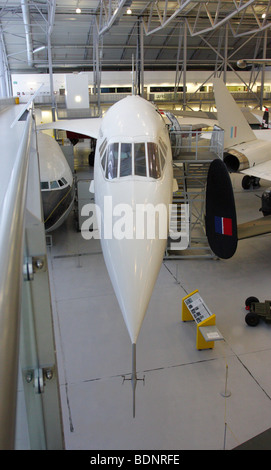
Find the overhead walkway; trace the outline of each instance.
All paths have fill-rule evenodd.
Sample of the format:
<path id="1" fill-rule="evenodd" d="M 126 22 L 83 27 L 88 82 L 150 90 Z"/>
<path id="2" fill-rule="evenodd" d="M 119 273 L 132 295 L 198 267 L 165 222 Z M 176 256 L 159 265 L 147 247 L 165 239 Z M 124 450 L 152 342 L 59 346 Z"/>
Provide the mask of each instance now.
<path id="1" fill-rule="evenodd" d="M 28 438 L 29 449 L 63 449 L 61 414 L 60 410 L 59 393 L 51 310 L 51 303 L 48 279 L 45 237 L 41 208 L 39 170 L 35 128 L 32 109 L 26 110 L 24 106 L 15 104 L 14 99 L 0 103 L 1 173 L 0 196 L 0 258 L 1 262 L 0 277 L 0 450 L 16 449 L 17 403 L 24 404 L 27 421 L 24 428 L 24 435 Z M 18 384 L 22 384 L 21 390 Z"/>

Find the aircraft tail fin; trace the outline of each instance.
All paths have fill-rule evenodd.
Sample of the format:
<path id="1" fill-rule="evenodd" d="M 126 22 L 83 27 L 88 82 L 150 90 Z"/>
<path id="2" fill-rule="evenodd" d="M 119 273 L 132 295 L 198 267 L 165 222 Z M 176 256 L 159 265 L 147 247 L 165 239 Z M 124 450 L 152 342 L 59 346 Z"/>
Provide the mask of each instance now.
<path id="1" fill-rule="evenodd" d="M 241 110 L 230 93 L 222 80 L 223 79 L 214 79 L 213 83 L 216 107 L 217 109 L 219 126 L 224 130 L 224 148 L 226 149 L 234 145 L 249 141 L 255 140 L 257 138 L 249 125 Z"/>
<path id="2" fill-rule="evenodd" d="M 227 259 L 232 257 L 236 250 L 238 241 L 237 232 L 237 225 L 235 203 L 232 185 L 228 171 L 224 162 L 219 159 L 214 159 L 210 165 L 207 178 L 206 199 L 206 205 L 205 226 L 207 239 L 210 247 L 216 256 L 223 259 Z"/>

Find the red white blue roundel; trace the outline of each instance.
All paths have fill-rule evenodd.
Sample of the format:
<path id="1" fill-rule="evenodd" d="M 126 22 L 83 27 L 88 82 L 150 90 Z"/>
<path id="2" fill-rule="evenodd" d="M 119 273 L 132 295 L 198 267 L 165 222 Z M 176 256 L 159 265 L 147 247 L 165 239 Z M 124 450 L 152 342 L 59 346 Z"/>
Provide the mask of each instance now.
<path id="1" fill-rule="evenodd" d="M 232 220 L 231 218 L 227 218 L 215 216 L 215 232 L 220 234 L 225 235 L 232 236 Z"/>

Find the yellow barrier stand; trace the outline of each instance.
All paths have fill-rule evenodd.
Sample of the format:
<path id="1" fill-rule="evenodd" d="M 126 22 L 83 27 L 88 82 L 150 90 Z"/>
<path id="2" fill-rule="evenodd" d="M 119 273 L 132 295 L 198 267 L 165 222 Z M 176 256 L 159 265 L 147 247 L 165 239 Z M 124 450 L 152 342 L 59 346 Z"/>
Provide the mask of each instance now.
<path id="1" fill-rule="evenodd" d="M 216 315 L 211 313 L 199 294 L 197 289 L 182 299 L 182 321 L 189 321 L 194 320 L 197 325 L 197 331 L 196 346 L 198 350 L 206 349 L 210 349 L 214 347 L 214 341 L 225 339 L 223 337 L 215 325 L 216 323 Z"/>

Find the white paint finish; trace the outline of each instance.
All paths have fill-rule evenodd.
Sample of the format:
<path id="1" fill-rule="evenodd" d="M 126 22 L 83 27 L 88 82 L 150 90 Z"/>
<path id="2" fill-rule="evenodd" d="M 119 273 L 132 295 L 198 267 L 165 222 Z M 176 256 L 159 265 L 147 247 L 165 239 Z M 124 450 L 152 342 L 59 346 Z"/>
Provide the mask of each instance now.
<path id="1" fill-rule="evenodd" d="M 96 149 L 94 172 L 95 192 L 95 201 L 101 211 L 102 217 L 101 221 L 103 226 L 105 210 L 104 201 L 105 196 L 112 196 L 112 212 L 119 203 L 130 205 L 135 213 L 137 204 L 151 204 L 156 207 L 159 203 L 168 207 L 172 200 L 172 184 L 173 180 L 171 148 L 167 131 L 164 122 L 154 106 L 139 96 L 132 96 L 120 101 L 109 109 L 102 122 Z M 133 239 L 127 239 L 119 240 L 115 237 L 107 238 L 101 229 L 101 243 L 106 264 L 132 343 L 136 343 L 137 339 L 160 268 L 166 244 L 166 238 L 160 240 L 156 234 L 155 239 L 149 240 L 146 235 L 146 228 L 143 235 L 144 239 L 138 240 L 135 235 L 136 227 L 136 220 L 134 216 L 133 225 Z M 129 176 L 114 179 L 110 181 L 105 179 L 100 160 L 99 148 L 106 137 L 108 144 L 112 142 L 153 142 L 158 144 L 160 137 L 166 143 L 168 153 L 166 159 L 166 163 L 162 177 L 158 179 L 136 176 Z"/>
<path id="2" fill-rule="evenodd" d="M 37 132 L 37 139 L 39 155 L 40 173 L 40 181 L 46 181 L 48 182 L 58 180 L 64 177 L 70 186 L 73 184 L 73 179 L 71 171 L 66 159 L 58 143 L 50 136 L 41 132 Z"/>
<path id="3" fill-rule="evenodd" d="M 59 130 L 66 129 L 64 130 L 75 132 L 86 135 L 89 135 L 94 138 L 98 138 L 98 135 L 101 123 L 101 118 L 81 119 L 80 118 L 75 120 L 61 120 L 51 123 L 42 124 L 37 127 L 41 130 L 52 129 L 61 129 Z"/>
<path id="4" fill-rule="evenodd" d="M 113 235 L 110 240 L 103 231 L 104 221 L 111 213 L 106 214 L 104 205 L 105 197 L 112 197 L 112 212 L 118 204 L 126 204 L 135 212 L 137 204 L 151 204 L 156 207 L 159 203 L 167 208 L 172 201 L 172 193 L 173 177 L 171 148 L 167 128 L 156 107 L 139 96 L 129 96 L 112 106 L 101 120 L 86 119 L 80 132 L 97 138 L 98 125 L 100 124 L 96 147 L 94 169 L 95 203 L 100 209 L 101 217 L 100 235 L 103 253 L 108 272 L 120 306 L 132 343 L 136 343 L 138 336 L 161 264 L 167 240 L 166 236 L 162 239 L 156 234 L 154 239 L 147 239 L 146 228 L 141 241 L 134 235 L 133 240 L 119 239 Z M 160 138 L 165 143 L 167 151 L 164 169 L 161 177 L 157 179 L 132 175 L 111 180 L 106 179 L 101 163 L 100 149 L 106 138 L 107 145 L 114 142 L 135 143 L 147 143 L 152 142 L 158 145 Z M 71 120 L 70 122 L 62 121 L 55 123 L 43 125 L 38 128 L 42 129 L 53 127 L 78 131 L 78 120 Z M 136 228 L 136 220 L 134 216 L 132 233 L 135 234 Z M 169 226 L 166 219 L 164 225 Z"/>

